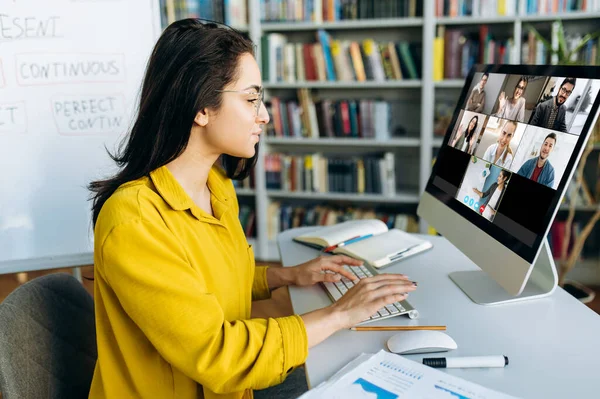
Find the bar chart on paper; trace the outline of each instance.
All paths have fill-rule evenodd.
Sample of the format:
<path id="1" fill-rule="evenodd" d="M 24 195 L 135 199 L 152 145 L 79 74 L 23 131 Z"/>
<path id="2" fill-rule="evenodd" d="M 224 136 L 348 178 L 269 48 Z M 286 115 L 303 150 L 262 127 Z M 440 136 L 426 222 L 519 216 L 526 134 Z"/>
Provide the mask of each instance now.
<path id="1" fill-rule="evenodd" d="M 369 356 L 362 355 L 361 361 L 351 367 L 347 366 L 328 381 L 308 392 L 302 399 L 322 398 L 333 399 L 407 399 L 508 399 L 513 397 L 489 389 L 408 359 L 402 356 L 381 351 L 376 354 Z"/>

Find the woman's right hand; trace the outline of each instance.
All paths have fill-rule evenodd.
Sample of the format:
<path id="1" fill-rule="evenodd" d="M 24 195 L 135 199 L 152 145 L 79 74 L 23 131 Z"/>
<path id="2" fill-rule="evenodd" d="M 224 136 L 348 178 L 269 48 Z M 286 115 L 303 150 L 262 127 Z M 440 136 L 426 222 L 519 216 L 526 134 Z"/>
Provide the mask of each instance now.
<path id="1" fill-rule="evenodd" d="M 331 306 L 339 318 L 341 328 L 349 328 L 367 319 L 372 315 L 385 306 L 406 299 L 408 293 L 417 289 L 417 283 L 410 281 L 407 276 L 400 274 L 380 274 L 375 276 L 363 279 L 357 282 L 355 286 L 350 289 L 336 302 Z"/>

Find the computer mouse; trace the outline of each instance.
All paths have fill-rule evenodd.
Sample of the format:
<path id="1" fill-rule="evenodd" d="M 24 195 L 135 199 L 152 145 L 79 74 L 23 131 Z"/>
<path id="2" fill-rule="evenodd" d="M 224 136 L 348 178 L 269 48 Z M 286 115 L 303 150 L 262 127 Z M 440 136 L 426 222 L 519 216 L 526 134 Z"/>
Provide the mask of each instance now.
<path id="1" fill-rule="evenodd" d="M 456 349 L 458 344 L 448 335 L 440 331 L 426 330 L 416 330 L 414 331 L 403 331 L 391 337 L 387 342 L 388 349 L 393 353 L 402 354 L 430 353 L 431 352 L 442 352 Z"/>

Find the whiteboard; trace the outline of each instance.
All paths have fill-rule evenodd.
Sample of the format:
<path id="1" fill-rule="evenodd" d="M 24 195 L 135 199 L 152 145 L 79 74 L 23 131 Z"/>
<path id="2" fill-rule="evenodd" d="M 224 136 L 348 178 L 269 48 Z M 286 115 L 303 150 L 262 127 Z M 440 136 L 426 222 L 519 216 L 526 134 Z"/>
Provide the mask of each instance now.
<path id="1" fill-rule="evenodd" d="M 108 176 L 116 170 L 104 147 L 114 151 L 133 121 L 146 63 L 160 32 L 160 16 L 156 0 L 0 0 L 0 273 L 22 271 L 91 264 L 93 259 L 93 235 L 88 185 L 93 180 Z"/>

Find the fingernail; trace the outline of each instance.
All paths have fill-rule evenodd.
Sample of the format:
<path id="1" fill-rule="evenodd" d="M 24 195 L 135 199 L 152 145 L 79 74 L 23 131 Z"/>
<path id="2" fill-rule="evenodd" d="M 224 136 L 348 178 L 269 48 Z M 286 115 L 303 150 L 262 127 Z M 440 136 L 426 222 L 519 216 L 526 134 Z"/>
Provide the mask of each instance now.
<path id="1" fill-rule="evenodd" d="M 414 286 L 418 286 L 418 283 L 416 281 L 412 281 L 412 283 Z"/>

